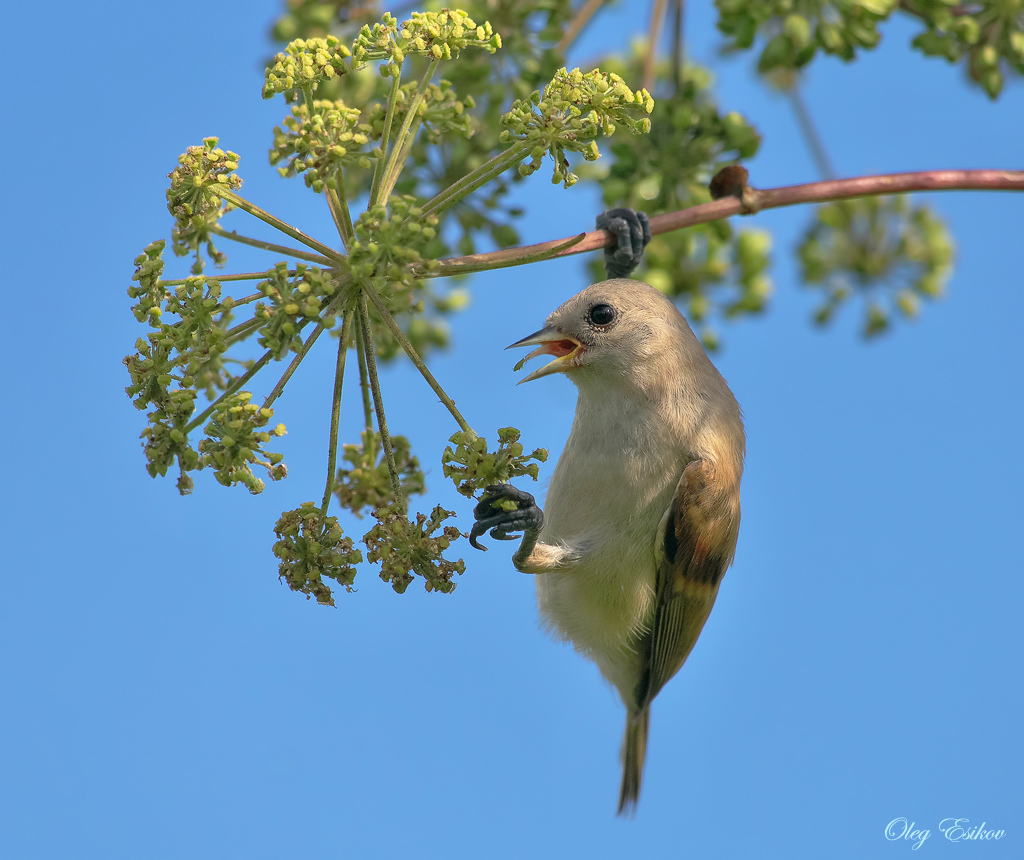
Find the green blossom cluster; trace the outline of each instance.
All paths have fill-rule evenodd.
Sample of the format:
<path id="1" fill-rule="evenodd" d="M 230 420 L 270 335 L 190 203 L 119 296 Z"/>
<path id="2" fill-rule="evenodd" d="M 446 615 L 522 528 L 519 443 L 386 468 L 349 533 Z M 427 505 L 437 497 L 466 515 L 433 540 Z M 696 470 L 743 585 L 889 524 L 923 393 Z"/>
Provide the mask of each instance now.
<path id="1" fill-rule="evenodd" d="M 456 433 L 449 439 L 455 447 L 447 446 L 442 456 L 442 467 L 445 477 L 451 478 L 460 494 L 469 497 L 493 484 L 505 483 L 517 477 L 528 476 L 536 480 L 539 473 L 538 464 L 547 460 L 548 452 L 544 449 L 535 449 L 531 454 L 524 454 L 524 449 L 520 441 L 520 431 L 513 427 L 498 429 L 499 446 L 495 452 L 489 451 L 486 439 L 467 432 Z"/>
<path id="2" fill-rule="evenodd" d="M 1024 74 L 1024 3 L 1019 0 L 992 0 L 976 3 L 957 3 L 950 0 L 911 0 L 905 4 L 908 11 L 922 19 L 928 29 L 914 38 L 912 44 L 927 55 L 941 57 L 955 63 L 966 57 L 968 77 L 983 87 L 992 99 L 1002 91 L 1007 67 Z"/>
<path id="3" fill-rule="evenodd" d="M 195 390 L 179 388 L 168 392 L 148 415 L 148 424 L 141 434 L 144 452 L 147 462 L 146 468 L 151 477 L 163 476 L 177 460 L 180 474 L 177 486 L 180 493 L 185 496 L 192 491 L 193 482 L 187 473 L 201 467 L 199 453 L 188 443 L 187 426 L 194 409 L 196 394 Z"/>
<path id="4" fill-rule="evenodd" d="M 362 551 L 354 548 L 351 538 L 345 537 L 336 517 L 326 516 L 311 501 L 304 503 L 297 509 L 283 513 L 274 527 L 279 539 L 272 550 L 279 561 L 279 576 L 291 589 L 315 598 L 320 605 L 335 605 L 331 590 L 325 579 L 333 580 L 350 592 L 356 573 L 355 565 L 363 561 Z"/>
<path id="5" fill-rule="evenodd" d="M 149 324 L 151 330 L 145 339 L 139 338 L 136 344 L 137 354 L 124 358 L 133 382 L 126 390 L 139 410 L 166 399 L 172 385 L 200 388 L 223 387 L 221 357 L 228 347 L 224 325 L 229 317 L 231 300 L 221 301 L 221 283 L 216 279 L 193 275 L 171 289 L 156 279 L 163 266 L 161 255 L 165 242 L 151 243 L 136 260 L 137 269 L 133 279 L 139 284 L 128 289 L 129 296 L 137 300 L 132 309 L 137 320 Z"/>
<path id="6" fill-rule="evenodd" d="M 454 135 L 469 138 L 475 133 L 477 126 L 469 110 L 476 105 L 471 95 L 460 98 L 450 81 L 442 79 L 436 84 L 426 84 L 417 107 L 417 117 L 422 125 L 425 142 L 437 143 Z M 420 87 L 418 83 L 409 83 L 399 88 L 396 94 L 393 123 L 400 126 L 403 122 Z M 375 102 L 370 108 L 367 120 L 372 138 L 378 140 L 382 137 L 387 114 L 387 106 L 381 102 Z"/>
<path id="7" fill-rule="evenodd" d="M 399 77 L 401 64 L 407 54 L 420 54 L 436 60 L 457 58 L 465 47 L 481 48 L 492 54 L 501 47 L 501 39 L 488 22 L 478 25 L 464 11 L 445 9 L 438 12 L 416 12 L 410 19 L 399 24 L 393 15 L 385 13 L 381 22 L 363 26 L 356 37 L 352 50 L 353 64 L 377 60 L 386 60 L 381 69 L 381 75 Z"/>
<path id="8" fill-rule="evenodd" d="M 732 319 L 741 315 L 762 313 L 773 292 L 773 284 L 767 273 L 770 262 L 771 238 L 765 231 L 753 229 L 737 232 L 719 228 L 727 222 L 712 222 L 692 229 L 655 237 L 645 251 L 643 279 L 664 293 L 684 302 L 688 319 L 695 325 L 706 348 L 713 351 L 720 346 L 719 336 L 712 323 L 716 316 Z"/>
<path id="9" fill-rule="evenodd" d="M 330 272 L 299 263 L 291 271 L 285 262 L 276 264 L 273 276 L 259 284 L 259 291 L 269 300 L 269 304 L 257 303 L 253 318 L 258 321 L 259 344 L 272 352 L 275 359 L 283 358 L 290 351 L 298 351 L 303 327 L 310 321 L 322 322 L 329 329 L 335 325 L 335 315 L 320 316 L 337 291 L 337 283 Z"/>
<path id="10" fill-rule="evenodd" d="M 323 81 L 331 79 L 348 71 L 346 60 L 352 53 L 337 37 L 329 35 L 323 38 L 297 39 L 288 44 L 284 52 L 278 53 L 266 71 L 262 97 L 268 99 L 281 92 L 291 97 L 296 90 L 310 91 Z"/>
<path id="11" fill-rule="evenodd" d="M 362 445 L 347 444 L 343 446 L 343 459 L 349 466 L 339 468 L 336 475 L 333 493 L 341 505 L 358 516 L 362 516 L 368 508 L 382 508 L 396 502 L 379 432 L 366 431 L 362 432 Z M 400 486 L 404 496 L 419 495 L 425 492 L 425 478 L 418 459 L 412 453 L 408 437 L 392 435 L 391 440 L 395 465 L 400 479 Z"/>
<path id="12" fill-rule="evenodd" d="M 446 9 L 439 12 L 416 12 L 402 26 L 402 38 L 408 40 L 405 49 L 407 53 L 419 53 L 435 59 L 457 59 L 463 49 L 469 47 L 480 48 L 493 55 L 501 46 L 501 37 L 493 31 L 490 23 L 486 21 L 478 26 L 466 12 L 459 10 Z"/>
<path id="13" fill-rule="evenodd" d="M 419 281 L 418 277 L 437 268 L 436 258 L 428 253 L 435 239 L 439 218 L 435 215 L 426 215 L 416 199 L 410 196 L 391 195 L 387 206 L 377 205 L 366 210 L 354 224 L 356 239 L 350 246 L 349 261 L 350 271 L 356 279 L 375 284 L 389 313 L 402 322 L 407 336 L 419 355 L 423 355 L 433 347 L 444 347 L 448 341 L 448 328 L 440 317 L 465 301 L 465 294 L 459 291 L 439 294 L 430 285 L 430 281 Z M 386 361 L 402 353 L 402 348 L 373 305 L 369 311 L 376 353 Z"/>
<path id="14" fill-rule="evenodd" d="M 302 174 L 307 186 L 318 192 L 346 166 L 356 165 L 365 169 L 372 167 L 372 158 L 380 157 L 380 151 L 367 152 L 363 149 L 369 141 L 372 130 L 369 125 L 360 121 L 360 110 L 346 107 L 342 101 L 315 100 L 311 116 L 308 104 L 293 105 L 290 115 L 274 131 L 274 142 L 270 152 L 270 164 L 280 164 L 279 173 L 285 177 Z"/>
<path id="15" fill-rule="evenodd" d="M 782 68 L 795 69 L 806 65 L 820 50 L 848 61 L 853 59 L 858 49 L 875 47 L 881 37 L 877 26 L 899 6 L 896 0 L 772 0 L 715 0 L 719 14 L 718 27 L 730 40 L 730 49 L 749 49 L 759 34 L 767 40 L 759 59 L 758 68 L 762 73 Z"/>
<path id="16" fill-rule="evenodd" d="M 614 134 L 617 124 L 622 124 L 635 134 L 644 134 L 650 130 L 651 124 L 647 116 L 653 110 L 654 102 L 646 90 L 632 92 L 617 74 L 604 74 L 598 69 L 584 74 L 578 68 L 568 72 L 564 67 L 559 69 L 543 93 L 535 90 L 528 99 L 518 99 L 500 121 L 505 130 L 499 139 L 504 143 L 523 141 L 530 145 L 531 162 L 520 164 L 519 171 L 522 176 L 530 175 L 539 168 L 545 154 L 550 154 L 556 163 L 551 182 L 570 188 L 580 178 L 570 170 L 566 152 L 578 152 L 589 162 L 601 157 L 595 140 L 598 136 Z"/>
<path id="17" fill-rule="evenodd" d="M 437 268 L 437 261 L 423 256 L 422 249 L 436 234 L 438 222 L 437 215 L 426 215 L 415 197 L 396 195 L 390 198 L 386 207 L 379 204 L 367 209 L 354 224 L 356 240 L 350 249 L 349 258 L 350 271 L 357 280 L 382 279 L 393 285 L 401 285 L 406 290 L 393 290 L 391 294 L 407 296 L 419 272 L 428 272 Z M 408 309 L 398 306 L 392 312 L 398 312 Z"/>
<path id="18" fill-rule="evenodd" d="M 890 328 L 892 307 L 908 319 L 919 314 L 921 300 L 940 297 L 952 269 L 953 245 L 947 229 L 927 208 L 911 206 L 905 197 L 868 198 L 827 204 L 818 208 L 815 221 L 798 250 L 804 281 L 810 286 L 824 291 L 826 297 L 814 315 L 818 325 L 829 322 L 838 308 L 858 292 L 865 299 L 866 311 L 863 327 L 865 336 L 875 336 Z"/>
<path id="19" fill-rule="evenodd" d="M 274 413 L 272 409 L 251 403 L 251 393 L 243 391 L 227 396 L 218 404 L 205 430 L 206 437 L 199 444 L 201 459 L 200 468 L 212 468 L 219 483 L 228 486 L 240 483 L 247 487 L 252 494 L 259 494 L 264 488 L 264 482 L 253 474 L 252 465 L 263 466 L 272 480 L 281 480 L 288 473 L 281 454 L 264 451 L 263 446 L 273 438 L 284 435 L 286 431 L 284 424 L 278 424 L 269 430 L 265 430 Z"/>
<path id="20" fill-rule="evenodd" d="M 163 268 L 162 252 L 165 242 L 152 242 L 136 260 L 135 285 L 128 288 L 129 296 L 136 300 L 132 309 L 136 319 L 151 326 L 148 335 L 137 339 L 135 353 L 124 358 L 131 380 L 125 391 L 139 410 L 149 409 L 147 426 L 142 435 L 148 470 L 152 476 L 163 475 L 177 459 L 182 474 L 178 485 L 183 494 L 192 491 L 192 481 L 185 475 L 188 471 L 202 467 L 200 455 L 188 443 L 188 424 L 193 413 L 198 392 L 204 389 L 210 397 L 214 391 L 225 389 L 231 380 L 223 367 L 223 355 L 228 347 L 225 325 L 230 316 L 230 300 L 221 301 L 221 285 L 219 280 L 196 276 L 173 286 L 165 286 L 158 280 Z"/>
<path id="21" fill-rule="evenodd" d="M 403 505 L 395 504 L 372 511 L 377 523 L 363 539 L 369 550 L 367 560 L 381 563 L 380 577 L 398 593 L 403 593 L 412 581 L 414 573 L 425 578 L 425 590 L 451 593 L 456 587 L 453 576 L 464 572 L 466 563 L 461 559 L 452 562 L 442 556 L 454 540 L 464 535 L 454 526 L 442 526 L 443 522 L 455 513 L 436 506 L 429 517 L 419 512 L 411 522 L 407 517 Z"/>
<path id="22" fill-rule="evenodd" d="M 159 317 L 162 313 L 162 305 L 168 294 L 168 290 L 160 282 L 165 265 L 162 255 L 167 243 L 163 240 L 159 240 L 148 245 L 134 261 L 136 268 L 132 278 L 139 286 L 127 288 L 129 297 L 138 300 L 132 307 L 132 311 L 138 322 L 149 322 L 152 317 Z"/>
<path id="23" fill-rule="evenodd" d="M 170 184 L 166 193 L 168 209 L 176 221 L 172 233 L 172 246 L 176 255 L 183 256 L 198 250 L 205 242 L 210 258 L 221 265 L 225 258 L 214 246 L 210 236 L 210 228 L 216 225 L 223 213 L 222 192 L 237 190 L 243 182 L 234 172 L 238 168 L 239 155 L 217 148 L 218 137 L 204 138 L 203 145 L 190 147 L 178 159 L 179 165 L 169 174 Z M 202 264 L 197 252 L 193 274 L 202 272 Z"/>

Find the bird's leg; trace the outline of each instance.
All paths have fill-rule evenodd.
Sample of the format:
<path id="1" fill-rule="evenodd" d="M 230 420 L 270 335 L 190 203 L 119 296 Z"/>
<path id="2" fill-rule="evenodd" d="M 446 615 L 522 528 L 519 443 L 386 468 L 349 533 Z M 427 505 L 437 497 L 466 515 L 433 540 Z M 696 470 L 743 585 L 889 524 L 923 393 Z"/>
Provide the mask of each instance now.
<path id="1" fill-rule="evenodd" d="M 487 487 L 482 498 L 474 510 L 475 523 L 471 531 L 469 540 L 474 549 L 487 550 L 475 540 L 489 531 L 491 537 L 500 540 L 514 540 L 515 536 L 508 532 L 524 532 L 521 544 L 512 561 L 519 570 L 534 550 L 544 521 L 543 512 L 532 495 L 509 484 L 499 484 Z M 505 510 L 500 504 L 508 501 L 516 505 L 513 510 Z"/>
<path id="2" fill-rule="evenodd" d="M 616 244 L 604 248 L 604 260 L 608 279 L 627 277 L 639 265 L 644 249 L 652 238 L 647 213 L 625 208 L 616 208 L 606 211 L 596 218 L 596 227 L 607 232 L 616 238 Z"/>

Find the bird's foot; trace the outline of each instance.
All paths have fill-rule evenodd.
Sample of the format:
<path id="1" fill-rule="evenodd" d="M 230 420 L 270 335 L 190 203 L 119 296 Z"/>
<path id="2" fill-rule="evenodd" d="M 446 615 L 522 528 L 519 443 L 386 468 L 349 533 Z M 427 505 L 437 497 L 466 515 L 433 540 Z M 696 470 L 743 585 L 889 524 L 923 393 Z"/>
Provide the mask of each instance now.
<path id="1" fill-rule="evenodd" d="M 474 548 L 486 551 L 486 547 L 479 545 L 476 539 L 489 531 L 491 537 L 500 540 L 514 540 L 515 536 L 508 532 L 524 532 L 524 544 L 528 539 L 534 542 L 543 525 L 543 513 L 532 495 L 509 484 L 499 484 L 487 487 L 482 498 L 474 509 L 475 522 L 470 533 L 470 543 Z M 500 506 L 502 502 L 510 502 L 515 504 L 515 509 L 507 510 Z"/>
<path id="2" fill-rule="evenodd" d="M 626 277 L 640 264 L 644 249 L 652 238 L 647 213 L 627 208 L 616 208 L 606 211 L 596 218 L 596 227 L 609 233 L 616 239 L 616 244 L 604 248 L 604 260 L 608 279 Z"/>

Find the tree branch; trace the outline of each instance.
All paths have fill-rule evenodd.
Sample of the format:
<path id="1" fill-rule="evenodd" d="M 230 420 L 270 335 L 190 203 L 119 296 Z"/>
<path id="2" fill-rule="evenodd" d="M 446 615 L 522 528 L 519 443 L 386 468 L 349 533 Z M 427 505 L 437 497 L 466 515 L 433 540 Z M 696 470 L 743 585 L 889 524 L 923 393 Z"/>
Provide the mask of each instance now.
<path id="1" fill-rule="evenodd" d="M 887 174 L 823 181 L 763 190 L 750 189 L 757 200 L 756 211 L 802 204 L 921 191 L 996 190 L 1024 191 L 1024 170 L 933 170 L 905 173 Z M 561 239 L 487 253 L 439 260 L 435 271 L 420 273 L 421 277 L 444 276 L 519 265 L 597 250 L 617 241 L 602 229 Z M 742 214 L 756 214 L 737 198 L 729 197 L 649 218 L 652 235 L 657 235 Z"/>

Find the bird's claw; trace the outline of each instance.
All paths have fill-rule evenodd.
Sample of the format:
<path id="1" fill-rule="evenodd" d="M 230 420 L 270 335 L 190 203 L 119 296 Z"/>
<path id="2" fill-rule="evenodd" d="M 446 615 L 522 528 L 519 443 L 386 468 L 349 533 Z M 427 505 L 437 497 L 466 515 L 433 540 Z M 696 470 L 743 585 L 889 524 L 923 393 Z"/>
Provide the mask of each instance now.
<path id="1" fill-rule="evenodd" d="M 508 532 L 539 532 L 543 525 L 543 513 L 532 495 L 509 484 L 500 484 L 487 487 L 483 496 L 474 509 L 474 516 L 476 521 L 471 530 L 469 539 L 472 546 L 485 552 L 487 548 L 477 543 L 477 538 L 488 532 L 492 538 L 500 540 L 514 540 L 515 536 Z M 505 501 L 514 502 L 517 506 L 515 510 L 496 509 L 495 504 Z"/>
<path id="2" fill-rule="evenodd" d="M 596 220 L 597 228 L 606 231 L 616 238 L 615 245 L 604 248 L 604 258 L 608 279 L 626 277 L 640 264 L 644 249 L 651 239 L 648 217 L 646 213 L 627 208 L 615 208 L 600 214 Z"/>

